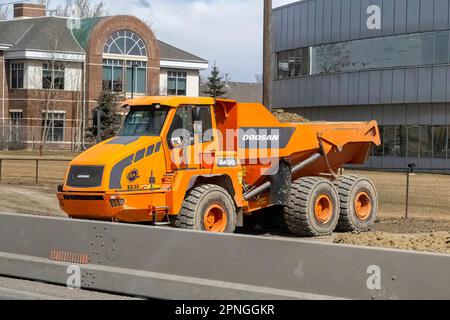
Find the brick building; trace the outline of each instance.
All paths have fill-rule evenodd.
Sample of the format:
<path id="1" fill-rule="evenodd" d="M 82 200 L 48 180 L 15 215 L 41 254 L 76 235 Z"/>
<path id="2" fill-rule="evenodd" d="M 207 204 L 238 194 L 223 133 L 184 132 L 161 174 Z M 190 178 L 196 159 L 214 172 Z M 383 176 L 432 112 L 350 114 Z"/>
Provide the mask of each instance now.
<path id="1" fill-rule="evenodd" d="M 122 99 L 140 95 L 178 95 L 199 96 L 199 71 L 208 68 L 208 61 L 156 39 L 155 35 L 145 23 L 133 16 L 111 16 L 98 18 L 76 19 L 46 16 L 45 5 L 17 4 L 14 7 L 14 19 L 0 22 L 0 148 L 31 148 L 42 141 L 42 133 L 46 134 L 46 143 L 51 148 L 77 149 L 84 143 L 84 132 L 99 94 L 104 90 L 117 92 Z"/>

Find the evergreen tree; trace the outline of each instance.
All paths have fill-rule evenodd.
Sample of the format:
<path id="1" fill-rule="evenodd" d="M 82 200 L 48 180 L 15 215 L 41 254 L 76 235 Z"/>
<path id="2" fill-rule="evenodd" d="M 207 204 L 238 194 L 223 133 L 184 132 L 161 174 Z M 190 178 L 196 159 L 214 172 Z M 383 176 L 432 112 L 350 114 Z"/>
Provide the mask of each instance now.
<path id="1" fill-rule="evenodd" d="M 98 104 L 96 108 L 92 112 L 92 126 L 88 130 L 88 137 L 91 141 L 97 139 L 97 142 L 103 141 L 115 136 L 120 128 L 121 124 L 121 117 L 115 114 L 115 109 L 118 103 L 118 98 L 116 94 L 112 92 L 107 91 L 103 91 L 97 100 Z M 100 115 L 100 128 L 98 128 L 98 118 L 99 113 Z"/>
<path id="2" fill-rule="evenodd" d="M 217 66 L 215 64 L 211 71 L 211 75 L 208 77 L 207 88 L 203 93 L 211 97 L 216 98 L 224 96 L 226 94 L 225 85 L 224 81 L 222 76 L 220 76 L 220 72 Z"/>

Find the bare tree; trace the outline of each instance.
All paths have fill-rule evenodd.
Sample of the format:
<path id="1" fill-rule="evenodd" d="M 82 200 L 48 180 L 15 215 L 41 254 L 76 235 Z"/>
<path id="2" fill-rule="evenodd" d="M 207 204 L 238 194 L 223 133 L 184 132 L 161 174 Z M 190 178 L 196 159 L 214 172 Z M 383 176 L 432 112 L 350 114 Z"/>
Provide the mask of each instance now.
<path id="1" fill-rule="evenodd" d="M 106 7 L 106 2 L 102 1 L 95 3 L 92 2 L 92 0 L 66 0 L 64 4 L 57 6 L 54 11 L 57 16 L 66 17 L 71 17 L 84 18 L 101 17 L 107 15 L 108 11 Z"/>
<path id="2" fill-rule="evenodd" d="M 156 33 L 156 29 L 154 23 L 150 20 L 145 19 L 145 20 L 142 21 L 149 27 L 149 29 L 154 33 Z"/>
<path id="3" fill-rule="evenodd" d="M 47 145 L 51 138 L 57 136 L 56 130 L 66 130 L 66 119 L 58 119 L 54 109 L 60 104 L 56 101 L 62 90 L 67 90 L 67 85 L 66 80 L 73 82 L 77 82 L 77 86 L 81 87 L 81 75 L 75 74 L 72 79 L 66 76 L 66 70 L 80 64 L 76 62 L 67 61 L 66 51 L 62 44 L 61 38 L 65 35 L 59 30 L 55 29 L 52 37 L 53 41 L 52 46 L 49 51 L 49 58 L 42 63 L 43 68 L 41 73 L 29 73 L 30 81 L 35 89 L 36 98 L 39 103 L 39 111 L 42 116 L 42 123 L 39 134 L 33 133 L 33 141 L 37 142 L 36 148 L 42 156 Z M 62 128 L 55 125 L 57 121 L 64 121 Z M 81 132 L 75 132 L 76 137 L 71 138 L 80 139 Z M 81 100 L 81 88 L 75 100 Z M 77 103 L 76 117 L 79 118 L 79 107 Z M 65 131 L 62 132 L 63 139 L 65 139 Z"/>

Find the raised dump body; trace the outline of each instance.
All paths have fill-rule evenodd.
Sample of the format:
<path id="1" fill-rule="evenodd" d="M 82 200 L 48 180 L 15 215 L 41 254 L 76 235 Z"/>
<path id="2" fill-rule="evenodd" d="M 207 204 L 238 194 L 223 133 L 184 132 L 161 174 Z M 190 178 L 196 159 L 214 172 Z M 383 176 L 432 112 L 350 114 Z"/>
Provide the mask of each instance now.
<path id="1" fill-rule="evenodd" d="M 235 101 L 206 98 L 172 97 L 144 97 L 125 102 L 130 111 L 118 136 L 93 147 L 73 160 L 68 171 L 65 183 L 59 187 L 58 196 L 62 209 L 72 217 L 130 222 L 170 223 L 178 227 L 216 232 L 232 232 L 254 213 L 271 206 L 283 206 L 285 219 L 290 230 L 295 234 L 309 236 L 328 234 L 337 228 L 344 230 L 368 230 L 376 217 L 377 202 L 376 189 L 366 178 L 338 176 L 337 170 L 344 165 L 365 163 L 372 146 L 381 144 L 376 122 L 282 124 L 261 104 L 239 103 Z M 351 202 L 352 206 L 342 206 Z"/>
<path id="2" fill-rule="evenodd" d="M 260 160 L 272 159 L 269 163 L 277 163 L 281 159 L 288 162 L 292 167 L 316 153 L 324 151 L 328 158 L 329 168 L 325 158 L 315 161 L 313 165 L 308 166 L 297 172 L 294 179 L 304 176 L 314 176 L 330 172 L 330 167 L 334 173 L 345 164 L 362 164 L 367 160 L 372 146 L 381 144 L 377 123 L 375 121 L 369 122 L 314 122 L 285 124 L 281 123 L 265 108 L 261 104 L 247 103 L 238 103 L 233 101 L 219 100 L 216 105 L 216 112 L 217 128 L 225 138 L 228 130 L 233 132 L 238 128 L 239 134 L 231 138 L 235 139 L 232 144 L 227 139 L 224 144 L 229 151 L 231 146 L 236 146 L 233 151 L 237 151 L 241 162 L 247 172 L 244 180 L 251 185 L 256 185 L 266 178 L 261 172 L 261 167 L 268 167 L 255 162 L 255 157 Z"/>

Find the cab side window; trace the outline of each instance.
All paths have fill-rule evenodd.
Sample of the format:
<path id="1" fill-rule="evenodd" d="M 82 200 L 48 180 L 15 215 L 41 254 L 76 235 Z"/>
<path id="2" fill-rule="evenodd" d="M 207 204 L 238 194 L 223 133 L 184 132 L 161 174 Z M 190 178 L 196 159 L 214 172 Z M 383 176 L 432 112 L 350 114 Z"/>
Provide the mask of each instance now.
<path id="1" fill-rule="evenodd" d="M 194 137 L 193 124 L 192 111 L 190 107 L 183 107 L 178 109 L 175 115 L 170 128 L 168 135 L 168 142 L 171 147 L 182 145 L 187 146 L 194 144 Z"/>
<path id="2" fill-rule="evenodd" d="M 186 106 L 178 109 L 176 113 L 168 134 L 168 142 L 171 147 L 172 148 L 180 146 L 188 146 L 194 144 L 195 140 L 195 135 L 197 135 L 202 143 L 213 141 L 212 127 L 211 110 L 210 106 Z"/>
<path id="3" fill-rule="evenodd" d="M 199 107 L 193 107 L 194 113 L 193 111 L 194 117 L 194 123 L 195 133 L 199 135 L 202 142 L 209 142 L 213 141 L 212 127 L 211 110 L 210 106 L 203 106 Z"/>

